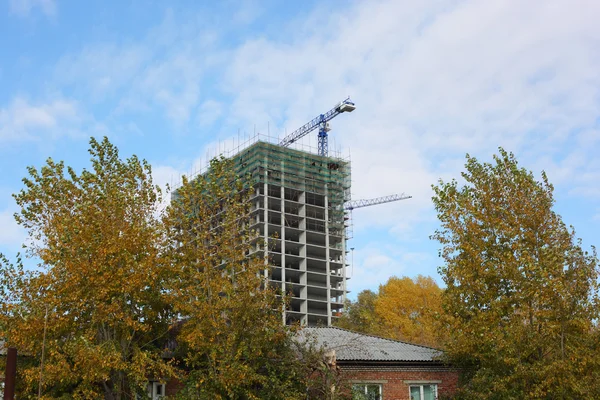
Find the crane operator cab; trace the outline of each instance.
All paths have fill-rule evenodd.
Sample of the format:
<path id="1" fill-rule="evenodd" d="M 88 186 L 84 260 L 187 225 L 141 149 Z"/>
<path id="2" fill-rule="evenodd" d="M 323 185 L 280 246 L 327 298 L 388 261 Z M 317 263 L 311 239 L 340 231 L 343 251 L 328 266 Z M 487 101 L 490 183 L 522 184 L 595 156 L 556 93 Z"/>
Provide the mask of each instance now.
<path id="1" fill-rule="evenodd" d="M 347 99 L 340 103 L 340 104 L 338 108 L 339 112 L 350 112 L 354 111 L 356 107 L 354 103 L 348 99 Z"/>

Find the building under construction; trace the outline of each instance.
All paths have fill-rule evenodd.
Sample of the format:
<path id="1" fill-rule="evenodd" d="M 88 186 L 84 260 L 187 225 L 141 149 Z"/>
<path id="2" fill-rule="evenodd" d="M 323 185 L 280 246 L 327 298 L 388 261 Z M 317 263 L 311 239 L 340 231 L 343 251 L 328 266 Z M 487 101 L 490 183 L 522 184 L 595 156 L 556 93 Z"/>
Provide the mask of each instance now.
<path id="1" fill-rule="evenodd" d="M 344 204 L 350 199 L 350 162 L 337 156 L 323 156 L 262 141 L 258 141 L 233 156 L 238 172 L 243 176 L 249 176 L 254 183 L 250 221 L 251 225 L 269 245 L 266 250 L 257 242 L 255 250 L 268 260 L 268 271 L 271 284 L 290 296 L 290 304 L 283 317 L 286 323 L 299 322 L 304 325 L 331 325 L 332 321 L 341 310 L 346 296 L 346 218 Z"/>
<path id="2" fill-rule="evenodd" d="M 329 153 L 327 133 L 329 129 L 329 121 L 342 113 L 352 112 L 356 107 L 349 98 L 333 106 L 331 110 L 319 115 L 277 143 L 271 143 L 269 136 L 262 139 L 260 134 L 228 154 L 219 153 L 233 159 L 238 175 L 247 177 L 254 183 L 250 219 L 251 226 L 260 236 L 255 243 L 254 252 L 266 260 L 266 268 L 271 284 L 290 297 L 290 303 L 282 319 L 287 323 L 299 322 L 307 326 L 325 325 L 329 326 L 342 309 L 347 294 L 346 255 L 350 224 L 349 213 L 352 209 L 406 199 L 411 196 L 395 195 L 366 200 L 350 201 L 350 161 L 333 152 Z M 291 144 L 298 146 L 298 140 L 318 129 L 318 147 L 307 151 L 290 148 Z"/>

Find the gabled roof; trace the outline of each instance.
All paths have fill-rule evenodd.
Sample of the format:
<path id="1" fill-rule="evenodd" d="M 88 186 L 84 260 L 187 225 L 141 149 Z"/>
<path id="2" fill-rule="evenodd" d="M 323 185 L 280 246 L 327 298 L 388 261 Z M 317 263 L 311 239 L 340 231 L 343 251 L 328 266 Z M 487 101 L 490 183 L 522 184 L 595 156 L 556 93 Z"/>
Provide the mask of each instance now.
<path id="1" fill-rule="evenodd" d="M 335 350 L 336 361 L 394 362 L 436 362 L 440 362 L 439 358 L 443 353 L 442 351 L 432 348 L 355 332 L 335 327 L 307 327 L 299 331 L 304 340 L 314 340 L 318 346 L 328 350 Z"/>

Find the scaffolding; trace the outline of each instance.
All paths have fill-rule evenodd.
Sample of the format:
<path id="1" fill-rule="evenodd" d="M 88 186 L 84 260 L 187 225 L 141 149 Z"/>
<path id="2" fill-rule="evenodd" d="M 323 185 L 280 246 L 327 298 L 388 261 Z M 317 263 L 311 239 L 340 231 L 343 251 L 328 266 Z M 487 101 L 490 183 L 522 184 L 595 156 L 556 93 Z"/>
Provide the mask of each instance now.
<path id="1" fill-rule="evenodd" d="M 250 220 L 250 227 L 261 236 L 255 248 L 268 264 L 267 272 L 271 284 L 291 297 L 289 308 L 282 314 L 285 323 L 299 322 L 304 325 L 330 325 L 342 309 L 346 296 L 346 247 L 348 219 L 344 204 L 350 200 L 351 178 L 351 164 L 349 158 L 343 159 L 338 151 L 326 156 L 319 155 L 316 148 L 290 148 L 281 146 L 264 136 L 256 136 L 228 150 L 223 149 L 219 154 L 233 160 L 236 173 L 247 181 L 252 188 Z M 259 243 L 271 243 L 266 248 Z M 205 168 L 197 173 L 202 174 L 206 172 Z"/>
<path id="2" fill-rule="evenodd" d="M 233 138 L 229 140 L 219 142 L 213 149 L 207 150 L 205 156 L 195 165 L 191 167 L 194 169 L 188 172 L 187 176 L 190 180 L 199 175 L 206 173 L 210 166 L 210 160 L 218 157 L 235 158 L 249 148 L 258 143 L 262 143 L 271 144 L 280 147 L 278 144 L 281 138 L 261 133 L 255 133 L 253 136 L 241 138 Z M 292 146 L 283 148 L 287 150 L 298 150 L 302 153 L 318 156 L 318 148 L 314 146 L 304 144 L 300 142 L 296 142 Z M 349 154 L 345 156 L 341 150 L 330 149 L 328 158 L 345 162 L 349 164 L 350 158 Z M 177 176 L 174 181 L 171 177 L 171 188 L 175 189 L 181 186 L 181 177 Z"/>
<path id="3" fill-rule="evenodd" d="M 318 202 L 318 196 L 328 195 L 330 214 L 330 218 L 335 222 L 343 225 L 344 215 L 343 204 L 350 200 L 351 178 L 350 169 L 351 171 L 350 161 L 341 158 L 329 156 L 328 157 L 288 148 L 265 142 L 260 141 L 233 156 L 237 173 L 241 176 L 245 176 L 257 183 L 264 183 L 302 192 L 306 192 L 306 203 Z"/>

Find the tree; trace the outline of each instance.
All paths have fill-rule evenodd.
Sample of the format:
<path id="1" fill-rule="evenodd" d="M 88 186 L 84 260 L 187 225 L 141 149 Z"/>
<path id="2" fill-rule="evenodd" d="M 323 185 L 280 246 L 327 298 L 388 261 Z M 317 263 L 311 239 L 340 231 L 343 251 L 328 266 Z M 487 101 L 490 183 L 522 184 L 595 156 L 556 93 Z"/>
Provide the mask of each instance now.
<path id="1" fill-rule="evenodd" d="M 185 399 L 286 399 L 306 398 L 307 390 L 323 394 L 339 376 L 326 368 L 324 352 L 296 341 L 296 328 L 283 325 L 281 310 L 287 303 L 266 280 L 268 261 L 262 244 L 249 227 L 249 197 L 252 193 L 252 182 L 236 176 L 232 160 L 214 159 L 207 174 L 186 181 L 174 194 L 170 205 L 162 211 L 160 189 L 152 184 L 150 165 L 134 156 L 124 161 L 106 137 L 101 143 L 91 138 L 92 169 L 78 173 L 50 159 L 42 169 L 29 168 L 30 177 L 23 180 L 25 188 L 15 197 L 22 211 L 14 217 L 29 233 L 28 255 L 40 259 L 40 271 L 26 271 L 19 259 L 13 264 L 0 254 L 0 338 L 27 355 L 27 363 L 21 369 L 19 398 L 74 399 L 132 399 L 144 394 L 148 380 L 166 381 L 175 376 L 185 385 L 177 397 Z"/>
<path id="2" fill-rule="evenodd" d="M 406 277 L 401 278 L 391 277 L 386 284 L 380 286 L 379 293 L 374 305 L 376 314 L 382 322 L 379 330 L 382 336 L 430 346 L 438 346 L 438 329 L 437 318 L 441 311 L 441 290 L 432 278 L 420 275 L 413 279 Z"/>
<path id="3" fill-rule="evenodd" d="M 86 399 L 99 398 L 114 399 L 131 398 L 144 390 L 148 377 L 163 378 L 173 375 L 172 367 L 162 357 L 162 345 L 172 321 L 172 312 L 162 290 L 167 274 L 161 267 L 159 240 L 162 234 L 160 223 L 154 218 L 161 195 L 159 188 L 153 185 L 150 165 L 134 156 L 124 161 L 119 158 L 118 150 L 105 138 L 101 143 L 92 138 L 90 142 L 92 169 L 78 173 L 51 159 L 39 170 L 33 167 L 28 168 L 29 178 L 24 179 L 25 188 L 14 196 L 22 211 L 14 216 L 29 233 L 28 254 L 40 260 L 40 272 L 26 272 L 19 261 L 13 265 L 5 259 L 2 264 L 2 302 L 0 306 L 0 326 L 7 343 L 29 356 L 30 363 L 21 372 L 23 387 L 19 397 L 28 398 L 40 393 L 43 398 L 58 398 L 62 396 Z M 43 374 L 41 362 L 44 357 Z"/>
<path id="4" fill-rule="evenodd" d="M 434 202 L 441 225 L 432 237 L 442 244 L 440 254 L 446 263 L 439 270 L 447 287 L 443 294 L 444 322 L 447 328 L 446 350 L 450 360 L 466 372 L 463 392 L 466 398 L 496 399 L 525 398 L 596 398 L 598 387 L 591 374 L 598 370 L 597 341 L 593 336 L 598 315 L 598 261 L 594 248 L 591 253 L 583 251 L 573 229 L 568 229 L 554 210 L 553 188 L 544 172 L 538 182 L 531 173 L 519 167 L 513 154 L 500 149 L 499 155 L 494 156 L 494 164 L 482 163 L 467 155 L 463 186 L 455 180 L 434 184 Z"/>
<path id="5" fill-rule="evenodd" d="M 377 293 L 370 290 L 365 290 L 359 293 L 356 302 L 348 301 L 342 314 L 336 323 L 336 326 L 354 331 L 431 346 L 439 346 L 437 317 L 441 311 L 441 290 L 432 278 L 420 275 L 413 279 L 408 277 L 392 277 L 384 284 L 380 285 Z"/>
<path id="6" fill-rule="evenodd" d="M 356 301 L 346 301 L 343 312 L 336 322 L 336 326 L 346 329 L 369 334 L 377 334 L 380 329 L 381 323 L 375 311 L 375 304 L 378 294 L 370 290 L 363 290 L 358 295 Z"/>
<path id="7" fill-rule="evenodd" d="M 251 183 L 235 174 L 233 161 L 222 158 L 213 160 L 207 173 L 192 180 L 183 179 L 183 185 L 177 190 L 164 219 L 167 243 L 165 256 L 170 270 L 170 302 L 177 313 L 184 317 L 178 338 L 179 352 L 189 373 L 186 377 L 181 397 L 199 399 L 281 399 L 283 394 L 290 399 L 306 397 L 307 370 L 295 349 L 292 334 L 294 329 L 283 325 L 281 313 L 284 304 L 269 285 L 265 275 L 267 266 L 260 243 L 249 227 Z"/>

